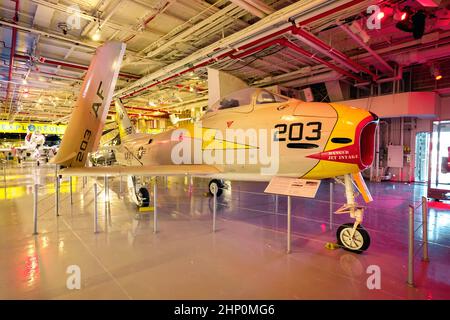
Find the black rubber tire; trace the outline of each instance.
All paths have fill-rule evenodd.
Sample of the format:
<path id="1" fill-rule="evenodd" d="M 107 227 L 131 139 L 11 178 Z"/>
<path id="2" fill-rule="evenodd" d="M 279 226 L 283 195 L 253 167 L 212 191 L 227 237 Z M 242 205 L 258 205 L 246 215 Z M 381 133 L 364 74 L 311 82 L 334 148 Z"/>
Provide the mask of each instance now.
<path id="1" fill-rule="evenodd" d="M 149 207 L 150 203 L 150 194 L 148 190 L 144 187 L 141 187 L 138 192 L 138 193 L 142 200 L 142 204 L 141 207 Z"/>
<path id="2" fill-rule="evenodd" d="M 349 228 L 352 229 L 354 224 L 352 223 L 347 223 L 342 225 L 337 229 L 336 236 L 337 240 L 337 244 L 347 251 L 356 253 L 360 254 L 368 249 L 370 245 L 370 237 L 368 232 L 360 225 L 357 227 L 357 231 L 361 236 L 363 242 L 360 248 L 356 249 L 351 248 L 346 246 L 341 239 L 341 233 L 345 231 L 344 230 Z"/>
<path id="3" fill-rule="evenodd" d="M 211 190 L 211 186 L 212 184 L 216 184 L 218 186 L 217 193 L 217 197 L 220 197 L 223 193 L 224 184 L 221 180 L 215 179 L 214 179 L 209 182 L 209 184 L 208 191 L 211 196 L 214 196 L 213 192 Z"/>

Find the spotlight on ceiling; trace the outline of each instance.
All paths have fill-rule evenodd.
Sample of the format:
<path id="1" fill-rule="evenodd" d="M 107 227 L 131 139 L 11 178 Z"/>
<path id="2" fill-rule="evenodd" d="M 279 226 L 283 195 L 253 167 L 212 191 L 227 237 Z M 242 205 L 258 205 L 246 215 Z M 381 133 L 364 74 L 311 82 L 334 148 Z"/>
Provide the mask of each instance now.
<path id="1" fill-rule="evenodd" d="M 395 25 L 398 29 L 405 32 L 409 32 L 413 33 L 414 39 L 421 39 L 424 34 L 425 30 L 426 20 L 427 16 L 424 10 L 420 10 L 412 14 L 411 10 L 407 7 L 405 7 L 400 16 L 400 21 Z"/>
<path id="2" fill-rule="evenodd" d="M 431 73 L 434 78 L 438 81 L 442 79 L 443 78 L 440 66 L 438 63 L 433 63 L 431 67 Z"/>
<path id="3" fill-rule="evenodd" d="M 410 7 L 408 6 L 406 6 L 402 9 L 401 9 L 397 7 L 393 16 L 394 20 L 399 21 L 404 21 L 408 19 L 412 14 L 413 13 Z"/>
<path id="4" fill-rule="evenodd" d="M 93 41 L 99 41 L 101 38 L 101 32 L 100 28 L 97 28 L 97 29 L 94 34 L 93 34 L 91 38 L 92 38 Z"/>

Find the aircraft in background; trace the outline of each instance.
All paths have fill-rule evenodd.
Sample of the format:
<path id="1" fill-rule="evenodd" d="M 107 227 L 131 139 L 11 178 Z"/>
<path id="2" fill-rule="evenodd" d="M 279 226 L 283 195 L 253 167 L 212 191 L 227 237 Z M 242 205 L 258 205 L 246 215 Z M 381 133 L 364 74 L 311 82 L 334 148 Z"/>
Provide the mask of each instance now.
<path id="1" fill-rule="evenodd" d="M 57 146 L 50 147 L 45 145 L 46 137 L 38 131 L 35 132 L 28 132 L 25 138 L 23 145 L 18 147 L 4 148 L 0 149 L 0 152 L 4 154 L 6 158 L 12 158 L 16 157 L 19 163 L 26 161 L 36 161 L 38 166 L 42 163 L 47 163 L 57 152 Z"/>
<path id="2" fill-rule="evenodd" d="M 273 176 L 293 177 L 318 180 L 343 176 L 341 183 L 345 186 L 346 203 L 336 213 L 348 213 L 355 221 L 338 227 L 337 241 L 344 249 L 358 253 L 368 249 L 370 242 L 369 234 L 361 225 L 364 209 L 355 200 L 354 184 L 366 202 L 373 201 L 360 172 L 371 165 L 374 157 L 374 138 L 378 120 L 377 116 L 364 110 L 333 103 L 309 103 L 275 94 L 263 89 L 246 89 L 233 93 L 214 104 L 201 119 L 199 129 L 195 124 L 154 135 L 136 133 L 131 125 L 125 121 L 121 130 L 124 136 L 119 151 L 114 155 L 121 165 L 109 167 L 85 167 L 88 153 L 97 149 L 109 108 L 126 45 L 118 42 L 109 42 L 98 48 L 87 73 L 81 91 L 58 153 L 52 162 L 64 167 L 60 174 L 76 176 L 156 176 L 189 175 L 211 179 L 210 186 L 215 185 L 221 188 L 221 179 L 247 181 L 270 181 Z M 278 150 L 276 172 L 262 173 L 268 166 L 267 162 L 254 159 L 255 154 L 260 156 L 274 141 L 279 149 L 271 148 L 272 155 Z M 245 137 L 244 141 L 227 140 L 229 130 L 244 133 L 254 130 L 260 133 L 256 140 Z M 137 190 L 136 194 L 142 206 L 149 205 L 148 191 Z M 245 164 L 225 159 L 232 151 L 243 155 Z M 204 163 L 209 156 L 224 161 L 212 164 Z"/>

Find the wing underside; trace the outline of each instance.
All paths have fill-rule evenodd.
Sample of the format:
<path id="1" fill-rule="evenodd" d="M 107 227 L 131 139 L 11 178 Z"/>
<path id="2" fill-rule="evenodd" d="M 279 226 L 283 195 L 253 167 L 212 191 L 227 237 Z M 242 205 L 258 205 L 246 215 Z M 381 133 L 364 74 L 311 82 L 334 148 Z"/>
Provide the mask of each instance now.
<path id="1" fill-rule="evenodd" d="M 62 169 L 59 173 L 66 176 L 88 176 L 92 177 L 107 176 L 126 176 L 130 175 L 143 176 L 171 176 L 194 175 L 200 176 L 204 175 L 206 176 L 221 173 L 219 169 L 211 165 L 205 165 L 158 165 L 136 166 L 122 166 L 100 167 L 88 167 L 70 168 Z"/>

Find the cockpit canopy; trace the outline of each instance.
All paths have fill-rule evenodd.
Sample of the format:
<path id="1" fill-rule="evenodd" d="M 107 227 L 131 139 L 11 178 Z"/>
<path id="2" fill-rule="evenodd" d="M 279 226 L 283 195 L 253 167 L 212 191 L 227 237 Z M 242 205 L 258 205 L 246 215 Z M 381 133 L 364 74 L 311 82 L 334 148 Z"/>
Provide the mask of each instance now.
<path id="1" fill-rule="evenodd" d="M 218 101 L 211 107 L 210 111 L 214 111 L 226 109 L 255 104 L 259 104 L 278 103 L 285 102 L 290 99 L 281 95 L 275 94 L 265 89 L 251 88 L 246 89 L 240 90 L 232 93 L 222 99 Z"/>

